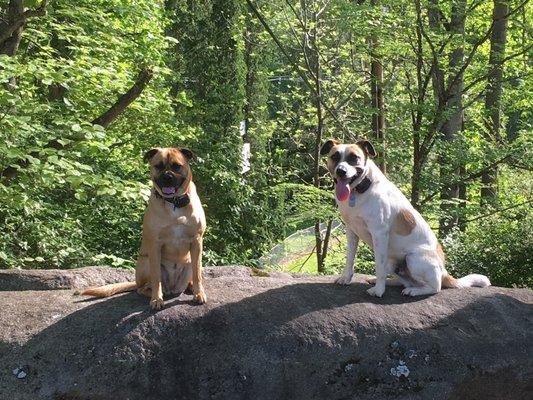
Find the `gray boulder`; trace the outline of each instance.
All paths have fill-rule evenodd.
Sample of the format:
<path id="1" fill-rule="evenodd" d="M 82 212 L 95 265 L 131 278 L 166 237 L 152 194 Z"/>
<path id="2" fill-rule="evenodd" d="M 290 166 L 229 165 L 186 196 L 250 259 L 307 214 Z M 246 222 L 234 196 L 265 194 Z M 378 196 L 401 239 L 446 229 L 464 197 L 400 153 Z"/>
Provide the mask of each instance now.
<path id="1" fill-rule="evenodd" d="M 528 289 L 508 289 L 493 287 L 482 289 L 448 289 L 434 296 L 411 298 L 402 296 L 399 288 L 388 288 L 383 299 L 369 297 L 362 275 L 347 287 L 331 284 L 332 278 L 276 273 L 261 277 L 246 267 L 205 268 L 207 305 L 196 305 L 188 295 L 166 300 L 166 308 L 156 313 L 149 310 L 148 300 L 132 292 L 98 300 L 75 295 L 81 287 L 133 278 L 132 271 L 89 267 L 70 271 L 0 271 L 0 399 L 52 399 L 75 400 L 128 399 L 132 400 L 185 399 L 377 399 L 525 399 L 533 399 L 533 292 Z"/>

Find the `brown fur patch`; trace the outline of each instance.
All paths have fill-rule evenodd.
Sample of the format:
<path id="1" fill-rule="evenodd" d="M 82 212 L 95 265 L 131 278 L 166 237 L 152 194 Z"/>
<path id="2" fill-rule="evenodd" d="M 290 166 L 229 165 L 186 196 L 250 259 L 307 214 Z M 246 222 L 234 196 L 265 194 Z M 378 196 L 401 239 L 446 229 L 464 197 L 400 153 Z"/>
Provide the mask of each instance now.
<path id="1" fill-rule="evenodd" d="M 324 155 L 329 154 L 330 151 L 332 147 L 339 144 L 340 142 L 336 140 L 332 139 L 330 139 L 323 144 L 320 150 L 320 155 Z"/>
<path id="2" fill-rule="evenodd" d="M 334 171 L 339 161 L 334 161 L 331 157 L 334 153 L 339 152 L 340 152 L 341 147 L 337 145 L 333 145 L 328 153 L 327 166 L 328 169 L 333 176 L 334 172 Z"/>
<path id="3" fill-rule="evenodd" d="M 349 155 L 353 154 L 359 158 L 359 160 L 363 160 L 361 161 L 363 162 L 359 161 L 359 164 L 365 164 L 366 162 L 366 158 L 367 156 L 365 152 L 359 145 L 355 144 L 350 144 L 352 145 L 347 145 L 345 152 L 344 159 L 347 160 Z"/>
<path id="4" fill-rule="evenodd" d="M 416 226 L 416 221 L 414 216 L 409 210 L 405 209 L 400 209 L 400 210 L 395 219 L 394 232 L 400 235 L 405 236 L 409 235 Z"/>
<path id="5" fill-rule="evenodd" d="M 356 144 L 362 148 L 365 153 L 365 155 L 367 155 L 371 157 L 375 157 L 377 154 L 373 146 L 369 140 L 363 139 L 364 140 L 359 140 Z"/>
<path id="6" fill-rule="evenodd" d="M 459 283 L 458 282 L 455 278 L 448 274 L 442 277 L 442 282 L 441 286 L 447 288 L 455 288 L 459 287 Z"/>
<path id="7" fill-rule="evenodd" d="M 440 243 L 437 244 L 437 250 L 436 248 L 437 255 L 443 266 L 445 265 L 445 255 L 442 247 Z"/>

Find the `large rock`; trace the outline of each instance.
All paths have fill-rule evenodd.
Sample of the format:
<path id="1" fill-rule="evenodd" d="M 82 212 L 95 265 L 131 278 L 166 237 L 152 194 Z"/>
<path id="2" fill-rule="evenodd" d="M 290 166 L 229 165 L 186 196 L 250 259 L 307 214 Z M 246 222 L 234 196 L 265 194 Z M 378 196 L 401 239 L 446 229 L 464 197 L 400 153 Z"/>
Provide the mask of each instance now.
<path id="1" fill-rule="evenodd" d="M 97 268 L 66 271 L 32 271 L 30 280 L 22 273 L 0 273 L 0 399 L 95 399 L 146 400 L 169 399 L 463 399 L 533 399 L 533 291 L 526 289 L 449 289 L 430 297 L 408 298 L 401 296 L 399 288 L 388 288 L 383 299 L 375 299 L 366 294 L 367 285 L 359 280 L 348 287 L 332 285 L 331 278 L 275 274 L 269 277 L 258 276 L 244 267 L 205 269 L 208 305 L 195 305 L 187 295 L 167 300 L 165 309 L 156 313 L 149 311 L 148 299 L 129 293 L 102 300 L 93 300 L 74 295 L 75 291 L 66 287 L 79 288 L 79 282 L 90 284 L 116 280 L 115 270 Z M 38 284 L 40 274 L 43 282 L 64 274 L 71 277 L 71 287 L 62 280 L 61 290 L 34 290 L 50 288 L 46 283 Z"/>

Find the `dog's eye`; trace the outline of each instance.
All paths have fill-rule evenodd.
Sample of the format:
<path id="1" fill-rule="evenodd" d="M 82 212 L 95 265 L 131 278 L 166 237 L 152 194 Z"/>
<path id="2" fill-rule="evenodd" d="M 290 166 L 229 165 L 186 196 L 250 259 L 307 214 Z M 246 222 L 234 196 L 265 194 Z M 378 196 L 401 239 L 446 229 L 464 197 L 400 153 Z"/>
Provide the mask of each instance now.
<path id="1" fill-rule="evenodd" d="M 339 152 L 335 152 L 335 153 L 331 155 L 331 157 L 332 161 L 337 162 L 339 161 L 341 156 Z"/>
<path id="2" fill-rule="evenodd" d="M 359 157 L 356 155 L 352 153 L 347 155 L 346 160 L 349 164 L 357 164 Z"/>
<path id="3" fill-rule="evenodd" d="M 171 169 L 175 171 L 179 171 L 181 167 L 181 165 L 176 163 L 172 163 L 171 165 Z"/>
<path id="4" fill-rule="evenodd" d="M 164 169 L 164 165 L 163 162 L 161 162 L 157 164 L 156 163 L 155 168 L 159 170 L 163 170 Z"/>

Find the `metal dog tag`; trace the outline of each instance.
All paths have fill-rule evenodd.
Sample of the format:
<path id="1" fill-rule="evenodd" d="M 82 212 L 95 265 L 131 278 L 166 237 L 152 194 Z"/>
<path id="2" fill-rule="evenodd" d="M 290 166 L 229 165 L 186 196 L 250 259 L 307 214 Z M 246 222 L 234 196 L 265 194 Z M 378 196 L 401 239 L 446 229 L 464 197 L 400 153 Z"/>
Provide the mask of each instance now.
<path id="1" fill-rule="evenodd" d="M 355 190 L 352 190 L 350 194 L 349 201 L 349 205 L 350 207 L 354 207 L 356 202 L 356 199 Z"/>

